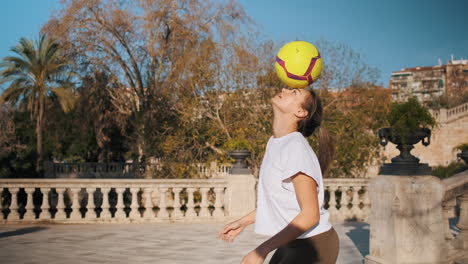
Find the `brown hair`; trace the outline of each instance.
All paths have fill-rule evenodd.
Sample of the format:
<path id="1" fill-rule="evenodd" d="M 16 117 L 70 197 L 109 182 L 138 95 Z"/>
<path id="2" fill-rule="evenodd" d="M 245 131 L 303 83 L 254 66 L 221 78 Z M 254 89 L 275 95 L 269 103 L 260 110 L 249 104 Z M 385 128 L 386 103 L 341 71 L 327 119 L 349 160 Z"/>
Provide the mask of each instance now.
<path id="1" fill-rule="evenodd" d="M 297 131 L 301 133 L 305 137 L 310 137 L 317 129 L 318 135 L 318 140 L 319 144 L 318 149 L 318 158 L 323 176 L 328 169 L 331 162 L 333 158 L 335 144 L 334 139 L 326 129 L 320 126 L 323 120 L 323 109 L 321 100 L 319 96 L 312 90 L 307 90 L 310 94 L 303 103 L 302 107 L 308 112 L 308 115 L 304 118 L 298 121 L 297 126 Z"/>

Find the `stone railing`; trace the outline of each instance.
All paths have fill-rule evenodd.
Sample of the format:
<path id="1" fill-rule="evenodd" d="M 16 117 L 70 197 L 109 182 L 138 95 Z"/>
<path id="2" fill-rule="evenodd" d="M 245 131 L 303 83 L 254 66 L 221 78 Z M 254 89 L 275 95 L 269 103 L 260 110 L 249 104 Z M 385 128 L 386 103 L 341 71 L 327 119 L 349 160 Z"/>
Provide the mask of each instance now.
<path id="1" fill-rule="evenodd" d="M 90 162 L 78 163 L 58 163 L 50 161 L 46 161 L 44 164 L 45 178 L 139 178 L 140 174 L 139 172 L 138 163 L 111 162 L 103 163 Z"/>
<path id="2" fill-rule="evenodd" d="M 346 220 L 354 220 L 367 222 L 370 210 L 370 202 L 368 190 L 369 179 L 351 178 L 324 178 L 325 191 L 325 206 L 330 213 L 331 221 L 336 222 L 342 222 Z"/>
<path id="3" fill-rule="evenodd" d="M 232 167 L 232 164 L 219 164 L 215 162 L 211 162 L 213 163 L 197 163 L 196 166 L 200 175 L 204 176 L 208 178 L 219 178 L 226 177 Z"/>
<path id="4" fill-rule="evenodd" d="M 446 245 L 448 246 L 448 256 L 450 256 L 451 260 L 455 260 L 463 258 L 463 257 L 468 258 L 468 169 L 456 175 L 448 178 L 442 181 L 445 186 L 445 193 L 442 204 L 443 208 L 444 222 L 448 223 L 445 232 Z M 456 223 L 457 231 L 452 231 L 449 224 L 455 218 L 458 216 L 458 223 Z M 459 234 L 455 236 L 456 232 Z"/>
<path id="5" fill-rule="evenodd" d="M 437 121 L 441 123 L 445 123 L 453 121 L 461 117 L 468 115 L 468 103 L 465 103 L 458 106 L 448 109 L 444 109 L 444 108 L 437 110 L 430 110 L 430 111 L 432 115 Z"/>
<path id="6" fill-rule="evenodd" d="M 136 222 L 224 220 L 226 212 L 225 208 L 224 195 L 227 194 L 228 181 L 222 179 L 200 180 L 170 180 L 84 179 L 0 179 L 0 187 L 3 191 L 2 195 L 3 223 L 59 222 L 72 223 L 111 222 Z"/>
<path id="7" fill-rule="evenodd" d="M 223 179 L 192 180 L 188 179 L 175 180 L 167 179 L 24 179 L 0 179 L 0 186 L 2 202 L 3 223 L 29 223 L 33 222 L 58 223 L 140 222 L 224 221 L 242 216 L 255 208 L 256 180 L 252 175 L 233 175 L 229 174 Z M 330 211 L 332 222 L 339 222 L 347 220 L 367 221 L 370 205 L 367 188 L 369 179 L 324 179 L 325 189 L 325 207 Z"/>

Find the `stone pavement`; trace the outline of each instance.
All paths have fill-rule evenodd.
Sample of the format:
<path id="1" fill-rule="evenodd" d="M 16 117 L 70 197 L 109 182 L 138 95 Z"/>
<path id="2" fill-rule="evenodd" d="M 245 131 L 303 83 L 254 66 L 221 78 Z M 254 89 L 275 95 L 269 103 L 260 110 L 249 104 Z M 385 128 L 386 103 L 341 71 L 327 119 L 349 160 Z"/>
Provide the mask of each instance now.
<path id="1" fill-rule="evenodd" d="M 246 228 L 236 239 L 232 244 L 217 239 L 217 233 L 225 223 L 148 223 L 146 224 L 93 224 L 71 225 L 62 224 L 48 225 L 0 225 L 0 263 L 28 264 L 33 263 L 142 263 L 175 264 L 184 263 L 231 264 L 239 263 L 243 256 L 253 249 L 268 237 L 258 235 L 253 232 L 253 225 Z M 369 226 L 365 223 L 352 222 L 341 224 L 334 224 L 340 239 L 340 251 L 337 264 L 353 264 L 362 263 L 363 255 L 368 254 L 369 232 Z M 273 251 L 264 262 L 267 263 L 273 254 Z"/>

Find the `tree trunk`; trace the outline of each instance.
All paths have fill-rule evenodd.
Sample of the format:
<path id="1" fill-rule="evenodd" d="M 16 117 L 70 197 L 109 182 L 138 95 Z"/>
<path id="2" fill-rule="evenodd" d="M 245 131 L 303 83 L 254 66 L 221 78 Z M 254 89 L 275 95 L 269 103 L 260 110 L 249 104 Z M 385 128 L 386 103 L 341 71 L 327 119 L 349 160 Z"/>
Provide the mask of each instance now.
<path id="1" fill-rule="evenodd" d="M 44 103 L 41 97 L 39 97 L 38 103 L 39 105 L 38 110 L 38 114 L 36 122 L 36 126 L 37 144 L 37 150 L 38 156 L 36 164 L 36 172 L 41 175 L 43 168 L 43 151 L 42 140 L 43 142 L 42 135 L 43 118 L 44 114 Z"/>

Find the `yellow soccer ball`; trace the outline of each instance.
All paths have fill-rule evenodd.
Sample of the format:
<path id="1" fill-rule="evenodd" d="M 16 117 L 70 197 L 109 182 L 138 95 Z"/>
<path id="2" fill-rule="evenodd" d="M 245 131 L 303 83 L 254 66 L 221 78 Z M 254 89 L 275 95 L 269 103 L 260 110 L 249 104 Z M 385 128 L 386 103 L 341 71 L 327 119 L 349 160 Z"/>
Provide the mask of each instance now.
<path id="1" fill-rule="evenodd" d="M 315 46 L 305 41 L 294 41 L 286 44 L 280 49 L 276 57 L 275 69 L 278 76 L 283 83 L 292 88 L 305 88 L 318 79 L 321 73 L 323 62 L 319 52 Z"/>

